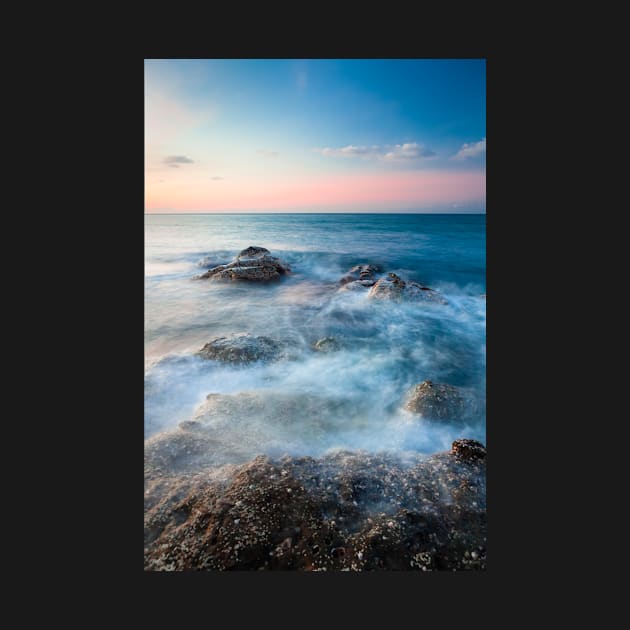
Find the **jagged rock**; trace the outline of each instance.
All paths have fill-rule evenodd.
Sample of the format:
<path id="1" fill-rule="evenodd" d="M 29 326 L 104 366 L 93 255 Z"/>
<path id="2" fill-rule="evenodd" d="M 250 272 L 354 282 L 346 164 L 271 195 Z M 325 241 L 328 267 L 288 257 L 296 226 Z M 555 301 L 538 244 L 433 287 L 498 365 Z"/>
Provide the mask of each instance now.
<path id="1" fill-rule="evenodd" d="M 482 570 L 486 568 L 486 490 L 485 459 L 462 461 L 450 451 L 407 463 L 390 456 L 343 452 L 319 458 L 289 456 L 275 461 L 262 456 L 240 466 L 230 465 L 193 474 L 185 473 L 152 477 L 145 481 L 145 570 L 295 570 L 314 571 L 349 570 Z"/>
<path id="2" fill-rule="evenodd" d="M 362 291 L 373 286 L 376 282 L 375 274 L 381 271 L 378 266 L 369 264 L 361 264 L 355 266 L 346 273 L 340 280 L 340 291 Z"/>
<path id="3" fill-rule="evenodd" d="M 403 295 L 404 300 L 432 302 L 444 305 L 449 303 L 436 291 L 428 287 L 423 286 L 413 281 L 407 281 Z"/>
<path id="4" fill-rule="evenodd" d="M 453 442 L 452 447 L 452 454 L 461 461 L 475 461 L 485 459 L 486 455 L 486 448 L 481 442 L 471 439 L 458 439 Z"/>
<path id="5" fill-rule="evenodd" d="M 327 337 L 317 340 L 313 347 L 315 351 L 324 352 L 328 352 L 335 351 L 341 349 L 341 345 L 338 340 L 332 337 Z"/>
<path id="6" fill-rule="evenodd" d="M 379 279 L 370 290 L 368 296 L 369 298 L 379 300 L 390 300 L 398 302 L 404 300 L 433 302 L 443 304 L 447 304 L 446 300 L 436 291 L 412 281 L 406 281 L 401 278 L 395 273 L 388 273 L 387 275 Z"/>
<path id="7" fill-rule="evenodd" d="M 254 246 L 250 246 L 239 253 L 230 263 L 214 267 L 203 274 L 196 276 L 196 279 L 229 280 L 249 280 L 264 281 L 275 280 L 290 272 L 290 268 L 287 263 L 276 257 L 272 256 L 266 248 Z"/>
<path id="8" fill-rule="evenodd" d="M 388 300 L 401 301 L 406 284 L 399 276 L 393 273 L 388 273 L 386 276 L 378 280 L 370 290 L 368 297 L 372 299 L 383 300 Z"/>
<path id="9" fill-rule="evenodd" d="M 460 392 L 459 388 L 446 384 L 437 384 L 427 380 L 415 386 L 410 393 L 404 407 L 409 411 L 419 414 L 428 419 L 435 420 L 458 421 L 463 419 L 469 412 L 466 399 Z"/>
<path id="10" fill-rule="evenodd" d="M 364 282 L 364 286 L 370 286 L 376 282 L 375 274 L 382 270 L 376 265 L 356 265 L 339 280 L 340 285 L 346 284 L 360 280 Z"/>
<path id="11" fill-rule="evenodd" d="M 254 336 L 248 333 L 238 333 L 223 337 L 215 337 L 203 346 L 196 354 L 202 358 L 234 363 L 247 363 L 262 360 L 273 360 L 279 358 L 282 351 L 282 346 L 274 340 L 264 336 Z"/>

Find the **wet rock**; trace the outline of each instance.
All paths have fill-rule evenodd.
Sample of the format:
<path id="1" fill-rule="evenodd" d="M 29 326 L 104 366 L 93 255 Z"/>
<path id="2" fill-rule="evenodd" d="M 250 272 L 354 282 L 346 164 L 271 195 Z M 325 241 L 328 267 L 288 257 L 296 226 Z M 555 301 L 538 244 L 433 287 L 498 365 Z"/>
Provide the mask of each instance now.
<path id="1" fill-rule="evenodd" d="M 282 346 L 274 340 L 264 336 L 254 336 L 248 333 L 237 333 L 224 337 L 215 337 L 203 346 L 196 354 L 201 358 L 240 364 L 263 360 L 274 360 L 280 357 L 282 350 Z"/>
<path id="2" fill-rule="evenodd" d="M 290 272 L 290 267 L 284 261 L 271 255 L 267 248 L 251 246 L 241 251 L 230 263 L 211 268 L 207 272 L 196 277 L 196 279 L 229 280 L 245 280 L 264 281 L 275 280 Z"/>
<path id="3" fill-rule="evenodd" d="M 236 259 L 247 259 L 271 253 L 269 251 L 269 250 L 263 247 L 253 246 L 249 246 L 249 247 L 241 251 Z"/>
<path id="4" fill-rule="evenodd" d="M 428 287 L 424 286 L 412 281 L 406 282 L 406 284 L 403 296 L 405 300 L 414 301 L 432 302 L 444 305 L 449 304 L 440 294 L 440 293 Z"/>
<path id="5" fill-rule="evenodd" d="M 389 300 L 398 302 L 403 301 L 414 301 L 433 302 L 441 304 L 447 304 L 447 301 L 436 291 L 412 281 L 406 281 L 401 278 L 395 273 L 388 273 L 387 275 L 379 279 L 369 291 L 368 298 L 378 300 Z"/>
<path id="6" fill-rule="evenodd" d="M 361 290 L 373 286 L 376 281 L 376 275 L 380 270 L 379 266 L 368 264 L 361 264 L 355 266 L 351 269 L 340 279 L 341 289 L 344 290 Z"/>
<path id="7" fill-rule="evenodd" d="M 365 291 L 371 288 L 376 282 L 372 280 L 355 280 L 342 285 L 339 289 L 340 292 L 357 291 Z"/>
<path id="8" fill-rule="evenodd" d="M 219 444 L 211 435 L 202 433 L 194 430 L 177 429 L 177 430 L 159 433 L 145 441 L 144 454 L 144 463 L 145 479 L 152 479 L 167 474 L 190 472 L 218 463 L 217 459 L 213 457 L 213 453 L 217 452 Z M 221 463 L 226 463 L 226 457 L 223 453 Z"/>
<path id="9" fill-rule="evenodd" d="M 453 442 L 451 453 L 457 458 L 462 461 L 475 461 L 485 459 L 486 455 L 486 448 L 481 442 L 471 439 L 458 439 Z"/>
<path id="10" fill-rule="evenodd" d="M 262 456 L 242 465 L 222 467 L 197 474 L 173 474 L 145 480 L 145 570 L 302 570 L 306 571 L 369 570 L 485 570 L 486 518 L 485 459 L 462 463 L 451 451 L 407 462 L 388 456 L 344 452 L 315 459 L 308 457 L 284 457 L 276 461 Z"/>
<path id="11" fill-rule="evenodd" d="M 372 299 L 381 300 L 388 300 L 401 301 L 406 284 L 398 275 L 389 272 L 386 276 L 378 280 L 370 290 L 368 297 Z"/>
<path id="12" fill-rule="evenodd" d="M 326 337 L 316 341 L 313 347 L 316 351 L 327 353 L 326 352 L 336 351 L 341 349 L 341 345 L 339 341 L 332 337 Z"/>
<path id="13" fill-rule="evenodd" d="M 250 458 L 259 452 L 284 451 L 293 440 L 297 442 L 316 443 L 329 433 L 338 430 L 340 422 L 361 426 L 369 414 L 366 405 L 347 399 L 315 394 L 294 393 L 270 390 L 254 390 L 228 394 L 211 393 L 195 411 L 191 419 L 180 423 L 179 427 L 191 431 L 202 431 L 221 441 L 230 452 L 236 449 L 249 453 Z"/>
<path id="14" fill-rule="evenodd" d="M 415 386 L 411 391 L 404 406 L 409 411 L 419 414 L 428 419 L 434 420 L 457 421 L 469 415 L 469 406 L 465 397 L 460 392 L 459 388 L 446 384 L 437 384 L 427 380 Z"/>

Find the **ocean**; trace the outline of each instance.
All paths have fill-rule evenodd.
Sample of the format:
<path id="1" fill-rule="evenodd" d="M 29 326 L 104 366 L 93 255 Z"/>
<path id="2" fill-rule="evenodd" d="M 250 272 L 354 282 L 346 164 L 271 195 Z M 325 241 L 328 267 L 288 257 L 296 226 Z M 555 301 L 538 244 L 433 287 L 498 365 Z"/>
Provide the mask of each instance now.
<path id="1" fill-rule="evenodd" d="M 485 412 L 464 425 L 425 421 L 402 408 L 410 388 L 426 380 L 464 388 L 485 403 L 486 371 L 486 215 L 458 214 L 235 214 L 179 215 L 145 215 L 145 438 L 176 428 L 179 423 L 191 419 L 208 394 L 232 395 L 248 401 L 243 412 L 215 418 L 217 461 L 221 461 L 221 448 L 233 458 L 236 444 L 242 462 L 259 455 L 320 456 L 340 449 L 376 453 L 433 453 L 450 449 L 453 440 L 464 437 L 486 442 Z M 378 264 L 384 273 L 391 272 L 439 291 L 448 304 L 377 302 L 367 299 L 367 292 L 338 291 L 340 279 L 354 264 Z M 240 366 L 205 360 L 194 354 L 211 338 L 240 332 L 262 335 L 289 344 L 292 356 L 280 361 Z M 290 265 L 292 274 L 270 283 L 220 282 L 192 279 L 207 269 L 226 262 L 250 245 L 264 247 Z M 343 344 L 336 352 L 314 352 L 313 343 L 325 337 L 333 337 Z"/>

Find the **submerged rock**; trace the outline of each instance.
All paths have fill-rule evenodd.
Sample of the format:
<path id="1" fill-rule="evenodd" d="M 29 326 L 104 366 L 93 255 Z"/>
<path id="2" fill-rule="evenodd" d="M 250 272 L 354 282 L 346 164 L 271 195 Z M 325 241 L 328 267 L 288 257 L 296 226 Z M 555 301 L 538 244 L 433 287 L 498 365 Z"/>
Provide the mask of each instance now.
<path id="1" fill-rule="evenodd" d="M 486 487 L 484 458 L 462 461 L 451 451 L 405 463 L 394 457 L 344 452 L 315 459 L 308 457 L 285 457 L 275 460 L 260 456 L 240 466 L 230 465 L 195 474 L 182 473 L 145 479 L 145 570 L 293 570 L 316 571 L 345 570 L 482 570 L 486 568 Z"/>
<path id="2" fill-rule="evenodd" d="M 349 399 L 321 395 L 265 390 L 254 390 L 228 394 L 211 393 L 195 411 L 191 420 L 195 430 L 211 430 L 214 434 L 219 431 L 222 439 L 230 439 L 232 435 L 255 452 L 264 446 L 285 449 L 287 444 L 282 441 L 294 439 L 299 442 L 314 443 L 330 432 L 339 428 L 339 424 L 352 422 L 354 426 L 361 426 L 361 421 L 367 414 L 367 407 Z"/>
<path id="3" fill-rule="evenodd" d="M 201 358 L 233 363 L 247 363 L 262 360 L 273 360 L 279 358 L 282 352 L 282 345 L 272 339 L 264 336 L 254 336 L 248 333 L 238 333 L 223 337 L 215 337 L 203 346 L 196 354 Z"/>
<path id="4" fill-rule="evenodd" d="M 437 384 L 427 380 L 415 386 L 410 393 L 405 404 L 405 409 L 414 413 L 420 414 L 427 419 L 436 420 L 455 421 L 460 420 L 468 414 L 467 401 L 458 388 L 447 384 Z"/>
<path id="5" fill-rule="evenodd" d="M 276 280 L 291 271 L 289 265 L 280 259 L 271 255 L 265 247 L 250 246 L 239 253 L 230 263 L 214 267 L 203 274 L 196 276 L 196 279 L 229 280 L 250 280 L 263 281 Z"/>
<path id="6" fill-rule="evenodd" d="M 246 462 L 261 452 L 283 453 L 291 445 L 318 444 L 330 433 L 348 425 L 362 427 L 369 410 L 367 406 L 347 399 L 322 395 L 263 390 L 254 390 L 228 394 L 210 393 L 190 418 L 179 423 L 176 429 L 161 432 L 145 442 L 145 477 L 154 477 L 159 474 L 195 473 L 219 465 Z"/>
<path id="7" fill-rule="evenodd" d="M 399 301 L 403 300 L 433 302 L 447 305 L 447 301 L 436 291 L 428 287 L 423 286 L 416 282 L 404 280 L 394 273 L 388 273 L 387 275 L 379 279 L 370 290 L 368 295 L 369 299 Z"/>
<path id="8" fill-rule="evenodd" d="M 340 290 L 359 290 L 371 287 L 375 284 L 376 280 L 375 274 L 381 271 L 378 266 L 369 264 L 361 264 L 355 266 L 346 273 L 340 280 L 341 288 Z"/>
<path id="9" fill-rule="evenodd" d="M 326 353 L 327 352 L 336 351 L 341 349 L 341 345 L 339 341 L 332 337 L 326 337 L 314 342 L 313 349 L 317 351 Z"/>
<path id="10" fill-rule="evenodd" d="M 166 475 L 192 473 L 213 466 L 230 462 L 241 463 L 247 460 L 250 456 L 237 448 L 230 449 L 215 436 L 202 430 L 192 422 L 183 423 L 178 429 L 157 434 L 145 441 L 144 452 L 144 468 L 145 480 L 156 479 Z"/>

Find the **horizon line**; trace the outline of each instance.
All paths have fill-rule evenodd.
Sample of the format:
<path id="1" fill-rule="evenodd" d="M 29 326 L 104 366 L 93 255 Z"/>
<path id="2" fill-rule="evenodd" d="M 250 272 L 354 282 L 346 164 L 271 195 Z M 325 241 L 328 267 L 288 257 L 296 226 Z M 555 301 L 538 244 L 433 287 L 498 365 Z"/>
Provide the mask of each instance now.
<path id="1" fill-rule="evenodd" d="M 396 215 L 418 215 L 422 214 L 433 215 L 462 215 L 466 214 L 487 215 L 486 211 L 441 212 L 334 212 L 297 212 L 285 212 L 281 211 L 271 212 L 254 211 L 244 212 L 228 211 L 230 212 L 144 212 L 144 215 L 234 215 L 253 214 L 253 215 L 276 214 L 332 214 L 352 214 L 363 215 L 367 214 Z"/>

